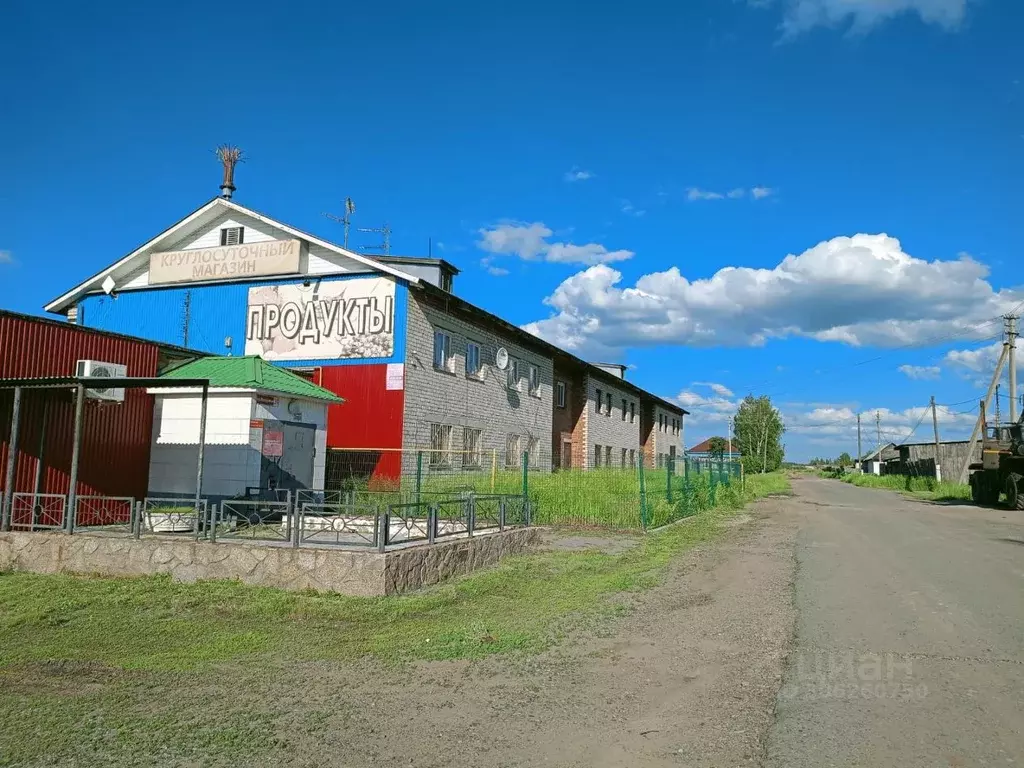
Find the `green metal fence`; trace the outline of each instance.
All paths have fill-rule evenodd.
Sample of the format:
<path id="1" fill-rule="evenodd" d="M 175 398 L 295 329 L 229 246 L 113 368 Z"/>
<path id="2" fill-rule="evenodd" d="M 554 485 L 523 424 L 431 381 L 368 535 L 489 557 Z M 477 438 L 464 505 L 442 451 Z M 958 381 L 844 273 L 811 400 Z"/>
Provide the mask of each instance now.
<path id="1" fill-rule="evenodd" d="M 449 452 L 442 457 L 428 450 L 413 450 L 389 459 L 391 467 L 401 467 L 400 476 L 380 483 L 377 457 L 368 457 L 364 467 L 350 457 L 336 465 L 346 467 L 346 474 L 328 471 L 324 489 L 343 492 L 371 504 L 383 494 L 400 503 L 423 501 L 471 491 L 488 494 L 519 495 L 530 500 L 534 523 L 543 525 L 589 527 L 625 530 L 650 530 L 740 497 L 742 477 L 739 460 L 664 458 L 660 467 L 652 468 L 637 462 L 638 454 L 602 455 L 601 464 L 556 471 L 537 465 L 525 451 L 516 461 L 494 454 L 473 455 Z"/>

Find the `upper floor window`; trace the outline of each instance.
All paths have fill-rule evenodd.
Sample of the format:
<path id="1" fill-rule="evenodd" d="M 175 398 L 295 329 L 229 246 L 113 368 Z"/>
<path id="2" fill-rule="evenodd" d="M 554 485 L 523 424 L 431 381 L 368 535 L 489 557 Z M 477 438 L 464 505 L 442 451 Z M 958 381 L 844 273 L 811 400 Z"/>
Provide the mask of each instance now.
<path id="1" fill-rule="evenodd" d="M 631 400 L 630 405 L 630 420 L 629 418 L 630 423 L 635 423 L 635 402 Z"/>
<path id="2" fill-rule="evenodd" d="M 622 406 L 622 411 L 621 415 L 622 421 L 626 421 L 627 415 L 627 402 L 626 398 L 622 398 L 621 404 Z"/>
<path id="3" fill-rule="evenodd" d="M 244 243 L 244 227 L 236 227 L 222 228 L 220 231 L 220 246 L 234 246 Z"/>
<path id="4" fill-rule="evenodd" d="M 535 365 L 529 365 L 529 394 L 535 396 L 540 396 L 540 383 L 539 368 Z"/>
<path id="5" fill-rule="evenodd" d="M 520 388 L 520 376 L 519 361 L 514 359 L 510 358 L 508 363 L 507 384 L 509 389 L 518 391 Z"/>
<path id="6" fill-rule="evenodd" d="M 557 381 L 555 388 L 555 400 L 557 408 L 566 408 L 566 384 L 562 381 Z"/>
<path id="7" fill-rule="evenodd" d="M 605 415 L 610 417 L 612 410 L 612 393 L 606 393 L 606 404 Z"/>
<path id="8" fill-rule="evenodd" d="M 480 352 L 480 345 L 473 342 L 468 342 L 466 349 L 465 367 L 467 376 L 479 377 L 481 373 Z"/>
<path id="9" fill-rule="evenodd" d="M 434 335 L 434 351 L 433 362 L 435 369 L 450 372 L 453 361 L 451 336 L 446 332 L 439 330 L 435 330 Z"/>
<path id="10" fill-rule="evenodd" d="M 603 401 L 603 393 L 601 389 L 597 387 L 596 392 L 596 413 L 602 413 Z"/>

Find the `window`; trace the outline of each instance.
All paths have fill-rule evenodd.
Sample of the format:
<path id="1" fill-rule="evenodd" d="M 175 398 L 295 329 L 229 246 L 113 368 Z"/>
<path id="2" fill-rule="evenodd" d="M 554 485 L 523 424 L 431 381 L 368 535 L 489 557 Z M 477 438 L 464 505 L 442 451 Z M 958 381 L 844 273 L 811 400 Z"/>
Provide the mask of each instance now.
<path id="1" fill-rule="evenodd" d="M 474 342 L 468 342 L 466 349 L 466 356 L 465 360 L 466 374 L 468 376 L 479 378 L 481 374 L 480 353 L 480 345 Z"/>
<path id="2" fill-rule="evenodd" d="M 242 244 L 244 241 L 244 227 L 231 227 L 220 229 L 220 246 L 233 246 Z"/>
<path id="3" fill-rule="evenodd" d="M 463 467 L 479 467 L 482 463 L 482 430 L 480 429 L 466 427 L 464 430 L 464 448 Z"/>
<path id="4" fill-rule="evenodd" d="M 629 466 L 632 468 L 636 468 L 636 449 L 629 449 Z"/>
<path id="5" fill-rule="evenodd" d="M 530 365 L 528 371 L 529 393 L 530 395 L 538 397 L 540 396 L 540 379 L 538 366 Z"/>
<path id="6" fill-rule="evenodd" d="M 529 465 L 534 468 L 539 467 L 539 438 L 535 437 L 530 437 L 528 441 L 528 449 L 527 447 Z"/>
<path id="7" fill-rule="evenodd" d="M 629 418 L 630 423 L 635 423 L 635 402 L 631 400 L 630 405 L 630 420 Z"/>
<path id="8" fill-rule="evenodd" d="M 612 393 L 606 393 L 606 402 L 605 415 L 610 417 L 612 410 Z"/>
<path id="9" fill-rule="evenodd" d="M 594 450 L 594 462 L 593 466 L 600 469 L 602 461 L 602 450 L 600 445 L 595 445 Z"/>
<path id="10" fill-rule="evenodd" d="M 605 446 L 605 465 L 611 468 L 612 462 L 612 446 Z"/>
<path id="11" fill-rule="evenodd" d="M 452 437 L 452 426 L 448 425 L 432 423 L 430 427 L 430 445 L 431 449 L 429 461 L 429 465 L 433 467 L 446 467 L 451 465 Z"/>
<path id="12" fill-rule="evenodd" d="M 621 415 L 622 421 L 626 421 L 627 415 L 627 400 L 623 397 L 621 403 L 622 407 L 622 411 Z"/>
<path id="13" fill-rule="evenodd" d="M 627 467 L 627 449 L 623 448 L 621 450 L 621 467 Z"/>
<path id="14" fill-rule="evenodd" d="M 521 441 L 519 434 L 512 434 L 507 435 L 506 448 L 506 467 L 517 467 L 521 465 L 522 458 Z"/>
<path id="15" fill-rule="evenodd" d="M 508 366 L 507 383 L 507 387 L 512 390 L 520 390 L 519 361 L 510 358 Z"/>
<path id="16" fill-rule="evenodd" d="M 442 271 L 440 275 L 439 288 L 443 291 L 450 293 L 452 292 L 452 274 L 448 272 Z"/>
<path id="17" fill-rule="evenodd" d="M 601 388 L 596 388 L 596 413 L 601 414 L 602 410 L 603 396 Z"/>
<path id="18" fill-rule="evenodd" d="M 434 335 L 434 368 L 438 370 L 450 372 L 453 363 L 452 350 L 452 343 L 450 335 L 443 331 L 435 330 Z"/>
<path id="19" fill-rule="evenodd" d="M 566 408 L 566 384 L 562 381 L 556 381 L 555 392 L 556 406 L 559 408 Z"/>

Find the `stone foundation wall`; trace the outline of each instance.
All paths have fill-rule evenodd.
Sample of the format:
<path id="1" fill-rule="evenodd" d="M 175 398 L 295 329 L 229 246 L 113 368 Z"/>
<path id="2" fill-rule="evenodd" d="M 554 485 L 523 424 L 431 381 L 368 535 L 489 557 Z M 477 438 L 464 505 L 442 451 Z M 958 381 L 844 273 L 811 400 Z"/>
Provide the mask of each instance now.
<path id="1" fill-rule="evenodd" d="M 392 550 L 383 555 L 376 552 L 345 549 L 256 545 L 239 542 L 210 543 L 179 539 L 134 539 L 84 535 L 70 536 L 58 532 L 0 533 L 0 569 L 45 573 L 73 573 L 106 576 L 139 576 L 168 573 L 176 580 L 186 582 L 209 579 L 237 579 L 248 584 L 295 590 L 311 589 L 360 596 L 377 596 L 407 591 L 496 563 L 504 555 L 527 551 L 539 541 L 539 529 L 512 529 L 504 532 Z"/>

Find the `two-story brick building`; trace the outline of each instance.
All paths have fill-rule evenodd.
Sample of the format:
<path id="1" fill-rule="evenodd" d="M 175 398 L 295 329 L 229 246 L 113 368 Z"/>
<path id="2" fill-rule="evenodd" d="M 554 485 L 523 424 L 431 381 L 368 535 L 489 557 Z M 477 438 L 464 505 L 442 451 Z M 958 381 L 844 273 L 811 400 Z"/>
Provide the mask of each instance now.
<path id="1" fill-rule="evenodd" d="M 452 292 L 456 269 L 443 260 L 394 257 L 373 258 L 346 249 L 264 215 L 224 197 L 215 198 L 45 307 L 83 326 L 124 333 L 219 355 L 257 354 L 272 363 L 299 371 L 345 400 L 346 406 L 328 411 L 328 471 L 358 452 L 372 456 L 373 467 L 349 468 L 381 479 L 398 478 L 415 449 L 424 448 L 431 464 L 460 468 L 518 465 L 525 450 L 536 469 L 602 466 L 634 466 L 642 457 L 651 467 L 681 447 L 683 409 L 626 381 L 622 366 L 592 365 L 471 304 Z"/>

